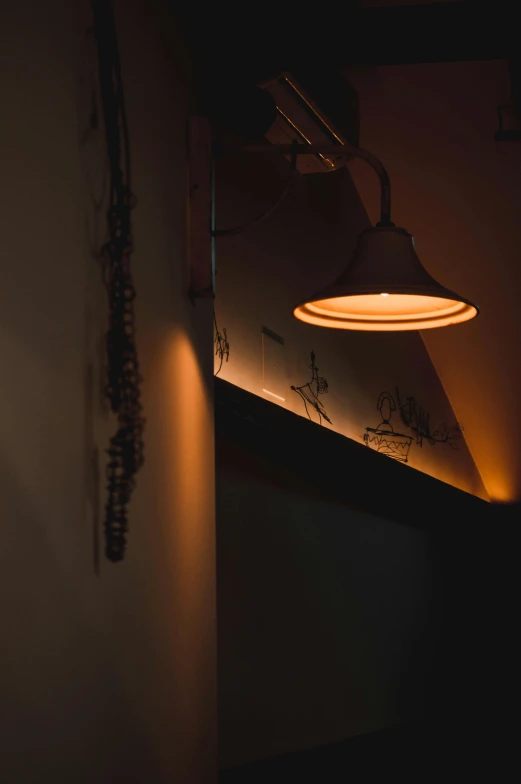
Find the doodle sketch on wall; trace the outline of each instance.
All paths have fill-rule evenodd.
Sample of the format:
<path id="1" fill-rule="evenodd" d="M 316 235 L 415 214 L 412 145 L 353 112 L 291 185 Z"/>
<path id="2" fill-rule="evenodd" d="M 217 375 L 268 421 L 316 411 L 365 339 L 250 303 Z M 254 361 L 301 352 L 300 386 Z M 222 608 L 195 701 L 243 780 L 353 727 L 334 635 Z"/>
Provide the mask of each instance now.
<path id="1" fill-rule="evenodd" d="M 218 369 L 214 372 L 217 377 L 222 369 L 223 361 L 229 362 L 230 348 L 230 344 L 227 335 L 227 331 L 224 327 L 221 334 L 220 330 L 219 330 L 214 309 L 214 338 L 215 354 L 219 359 L 220 363 Z"/>
<path id="2" fill-rule="evenodd" d="M 381 417 L 381 422 L 376 428 L 366 427 L 366 431 L 363 437 L 366 445 L 379 452 L 398 461 L 407 463 L 409 459 L 410 448 L 413 441 L 422 448 L 425 439 L 431 445 L 438 443 L 446 444 L 453 449 L 459 449 L 458 441 L 462 438 L 463 428 L 458 422 L 451 426 L 441 423 L 436 429 L 431 429 L 430 414 L 418 405 L 415 397 L 406 397 L 403 402 L 397 387 L 396 389 L 396 399 L 387 391 L 381 393 L 377 403 L 377 408 Z M 392 413 L 398 409 L 402 423 L 413 435 L 397 433 L 391 423 Z"/>
<path id="3" fill-rule="evenodd" d="M 364 436 L 364 441 L 366 445 L 379 452 L 400 462 L 407 463 L 410 448 L 413 438 L 412 436 L 395 432 L 391 422 L 392 413 L 396 410 L 397 406 L 393 397 L 389 392 L 382 392 L 377 403 L 377 408 L 381 417 L 381 421 L 376 428 L 367 427 Z"/>
<path id="4" fill-rule="evenodd" d="M 439 443 L 445 443 L 453 449 L 459 449 L 458 441 L 462 438 L 463 432 L 462 426 L 457 422 L 451 426 L 442 423 L 435 429 L 431 431 L 430 418 L 430 414 L 418 405 L 414 397 L 407 397 L 403 403 L 397 386 L 396 391 L 396 397 L 402 421 L 409 429 L 415 433 L 416 443 L 423 447 L 423 439 L 427 440 L 432 445 Z"/>
<path id="5" fill-rule="evenodd" d="M 319 395 L 327 394 L 329 390 L 328 383 L 326 378 L 318 374 L 319 369 L 315 364 L 315 355 L 312 350 L 310 355 L 311 361 L 309 367 L 312 372 L 312 377 L 310 381 L 298 387 L 292 385 L 290 389 L 299 394 L 303 401 L 307 416 L 311 421 L 311 416 L 308 407 L 308 405 L 317 412 L 320 425 L 324 419 L 331 424 L 333 424 L 326 412 L 325 408 L 321 400 L 319 399 Z"/>

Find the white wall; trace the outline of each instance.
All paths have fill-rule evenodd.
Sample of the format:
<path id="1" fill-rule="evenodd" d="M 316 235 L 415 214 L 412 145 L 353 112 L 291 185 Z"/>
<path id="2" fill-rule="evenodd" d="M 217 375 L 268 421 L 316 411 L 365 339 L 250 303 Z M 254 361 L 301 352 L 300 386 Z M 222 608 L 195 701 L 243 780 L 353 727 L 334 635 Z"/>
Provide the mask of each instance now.
<path id="1" fill-rule="evenodd" d="M 134 217 L 138 339 L 144 382 L 146 457 L 131 510 L 126 561 L 113 566 L 101 556 L 99 574 L 96 565 L 104 502 L 104 450 L 115 425 L 102 404 L 102 341 L 107 313 L 97 262 L 91 251 L 104 239 L 104 214 L 92 206 L 103 190 L 104 162 L 102 129 L 87 131 L 96 66 L 94 43 L 86 32 L 90 22 L 90 3 L 27 0 L 3 9 L 0 29 L 2 120 L 0 124 L 1 174 L 1 218 L 0 354 L 2 358 L 0 439 L 1 573 L 0 738 L 2 779 L 6 782 L 213 782 L 216 758 L 214 500 L 211 311 L 187 301 L 186 218 L 185 124 L 191 95 L 186 53 L 170 27 L 161 3 L 121 2 L 117 10 L 138 205 Z"/>

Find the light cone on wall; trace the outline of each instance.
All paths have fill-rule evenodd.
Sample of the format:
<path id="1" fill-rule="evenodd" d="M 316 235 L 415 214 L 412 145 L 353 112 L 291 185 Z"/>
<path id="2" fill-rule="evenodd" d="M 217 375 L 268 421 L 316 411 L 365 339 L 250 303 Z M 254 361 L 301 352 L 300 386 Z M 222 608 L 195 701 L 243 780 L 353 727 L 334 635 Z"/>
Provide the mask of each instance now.
<path id="1" fill-rule="evenodd" d="M 405 230 L 391 225 L 368 228 L 360 235 L 352 258 L 347 268 L 334 283 L 312 296 L 294 310 L 294 317 L 311 324 L 340 329 L 372 331 L 395 331 L 428 329 L 465 322 L 478 316 L 478 308 L 465 298 L 444 287 L 431 277 L 422 265 L 415 251 L 413 237 Z"/>

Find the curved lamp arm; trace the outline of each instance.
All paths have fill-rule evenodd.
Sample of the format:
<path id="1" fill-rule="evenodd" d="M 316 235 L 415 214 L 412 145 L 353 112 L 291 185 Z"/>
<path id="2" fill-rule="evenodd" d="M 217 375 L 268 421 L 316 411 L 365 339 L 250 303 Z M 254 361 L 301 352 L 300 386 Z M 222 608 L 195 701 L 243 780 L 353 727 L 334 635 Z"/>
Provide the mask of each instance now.
<path id="1" fill-rule="evenodd" d="M 288 192 L 294 173 L 296 155 L 317 155 L 344 156 L 349 160 L 358 157 L 372 167 L 379 179 L 381 190 L 381 215 L 377 226 L 393 226 L 390 217 L 391 193 L 389 176 L 382 163 L 372 153 L 349 145 L 317 145 L 293 143 L 284 145 L 230 146 L 220 146 L 215 144 L 208 119 L 200 116 L 189 117 L 188 132 L 189 187 L 190 236 L 189 241 L 190 269 L 190 298 L 213 298 L 215 290 L 215 274 L 214 243 L 216 237 L 230 234 L 256 224 L 272 213 Z M 213 160 L 217 156 L 235 154 L 240 152 L 283 154 L 292 157 L 290 180 L 283 194 L 265 214 L 234 230 L 218 231 L 214 224 Z"/>
<path id="2" fill-rule="evenodd" d="M 361 148 L 353 148 L 348 155 L 359 158 L 364 161 L 373 168 L 379 178 L 381 190 L 380 207 L 380 220 L 376 226 L 393 226 L 390 216 L 391 208 L 391 190 L 390 179 L 387 171 L 379 159 L 371 153 Z"/>
<path id="3" fill-rule="evenodd" d="M 379 159 L 371 153 L 361 148 L 335 145 L 289 144 L 287 145 L 248 145 L 239 147 L 219 148 L 215 151 L 216 156 L 241 152 L 248 152 L 288 154 L 304 154 L 340 156 L 345 156 L 349 159 L 360 158 L 373 168 L 379 178 L 381 190 L 380 213 L 380 220 L 377 226 L 394 226 L 390 219 L 391 201 L 391 188 L 389 174 Z"/>

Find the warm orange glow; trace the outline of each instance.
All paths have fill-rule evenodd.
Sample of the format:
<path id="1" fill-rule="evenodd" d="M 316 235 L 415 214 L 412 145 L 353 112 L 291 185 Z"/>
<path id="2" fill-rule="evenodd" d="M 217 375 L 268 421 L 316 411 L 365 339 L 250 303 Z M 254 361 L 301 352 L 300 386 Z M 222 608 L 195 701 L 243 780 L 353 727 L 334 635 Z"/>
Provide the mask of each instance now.
<path id="1" fill-rule="evenodd" d="M 465 322 L 477 316 L 478 312 L 474 306 L 461 301 L 417 294 L 384 293 L 337 297 L 309 302 L 299 306 L 294 311 L 294 316 L 300 320 L 314 325 L 340 329 L 371 331 L 395 331 L 429 329 Z"/>
<path id="2" fill-rule="evenodd" d="M 213 431 L 213 415 L 210 394 L 203 376 L 197 351 L 188 336 L 179 330 L 174 333 L 165 351 L 164 366 L 163 394 L 168 402 L 163 405 L 162 417 L 169 450 L 168 470 L 170 474 L 171 504 L 167 506 L 174 519 L 185 514 L 190 524 L 175 527 L 171 532 L 177 536 L 176 547 L 184 553 L 184 565 L 190 564 L 197 573 L 197 559 L 205 529 L 208 500 L 213 497 L 212 476 L 211 468 L 213 464 L 213 443 L 210 435 Z M 179 371 L 190 390 L 190 406 L 180 406 L 175 391 Z"/>
<path id="3" fill-rule="evenodd" d="M 269 390 L 265 388 L 263 388 L 263 392 L 282 402 L 285 402 L 285 398 L 275 393 L 274 393 Z"/>
<path id="4" fill-rule="evenodd" d="M 201 358 L 201 344 L 197 345 L 185 326 L 172 327 L 160 339 L 154 338 L 154 361 L 147 365 L 147 458 L 135 502 L 142 505 L 137 512 L 135 532 L 138 536 L 134 553 L 138 579 L 143 585 L 142 597 L 150 632 L 144 626 L 144 633 L 152 641 L 150 664 L 157 668 L 157 681 L 167 683 L 175 661 L 175 678 L 168 686 L 168 695 L 163 699 L 158 689 L 150 704 L 151 710 L 169 711 L 175 706 L 172 717 L 192 733 L 201 726 L 200 717 L 208 714 L 210 722 L 215 714 L 215 703 L 212 688 L 215 629 L 215 470 L 212 380 Z M 204 301 L 197 317 L 206 321 L 207 335 L 211 335 L 212 301 Z M 194 745 L 189 738 L 180 760 L 181 769 L 190 771 Z M 155 756 L 161 754 L 164 746 L 156 745 L 157 734 L 151 733 L 146 740 Z M 187 391 L 184 401 L 180 398 L 179 378 Z M 153 580 L 147 577 L 149 569 L 155 570 Z M 188 775 L 181 780 L 202 780 Z"/>
<path id="5" fill-rule="evenodd" d="M 490 500 L 494 503 L 513 503 L 516 499 L 516 488 L 514 483 L 510 477 L 504 476 L 487 474 L 484 483 L 490 496 Z"/>
<path id="6" fill-rule="evenodd" d="M 197 636 L 196 623 L 208 610 L 209 582 L 212 578 L 214 551 L 214 446 L 213 439 L 214 421 L 211 390 L 202 370 L 196 347 L 186 333 L 179 329 L 171 334 L 161 353 L 161 377 L 157 384 L 160 396 L 158 403 L 161 424 L 160 441 L 162 450 L 160 472 L 163 478 L 157 503 L 162 517 L 162 548 L 172 565 L 172 594 L 183 598 L 175 610 L 178 618 L 182 618 L 186 647 L 179 641 L 179 656 L 189 672 L 192 666 L 193 653 L 191 635 Z M 180 405 L 178 385 L 179 373 L 190 392 L 189 405 Z"/>

